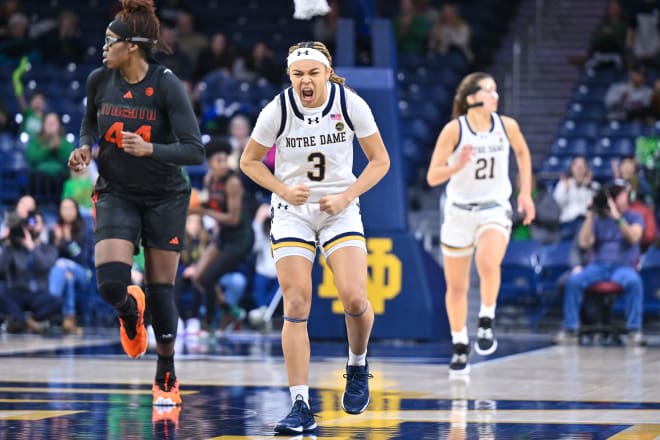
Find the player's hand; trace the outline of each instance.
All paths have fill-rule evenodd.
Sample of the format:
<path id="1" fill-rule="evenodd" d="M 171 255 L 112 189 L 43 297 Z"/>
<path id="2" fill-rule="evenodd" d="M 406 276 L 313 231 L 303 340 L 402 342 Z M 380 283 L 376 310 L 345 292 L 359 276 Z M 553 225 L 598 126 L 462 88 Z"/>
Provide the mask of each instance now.
<path id="1" fill-rule="evenodd" d="M 347 207 L 350 202 L 350 200 L 342 193 L 336 194 L 329 195 L 322 197 L 319 201 L 320 206 L 320 210 L 328 214 L 333 215 L 337 214 Z"/>
<path id="2" fill-rule="evenodd" d="M 125 152 L 136 157 L 143 157 L 152 156 L 153 152 L 153 144 L 147 142 L 139 135 L 135 133 L 131 132 L 121 131 L 122 139 L 122 147 Z"/>
<path id="3" fill-rule="evenodd" d="M 519 214 L 524 214 L 523 224 L 527 225 L 531 224 L 535 217 L 535 206 L 533 201 L 531 197 L 528 195 L 519 194 L 517 201 L 518 210 Z"/>
<path id="4" fill-rule="evenodd" d="M 472 159 L 474 152 L 472 145 L 467 144 L 469 145 L 465 145 L 459 154 L 457 162 L 458 170 L 463 169 Z"/>
<path id="5" fill-rule="evenodd" d="M 70 155 L 68 161 L 68 167 L 73 170 L 78 172 L 85 168 L 90 162 L 92 157 L 91 153 L 91 149 L 89 145 L 85 145 L 73 150 Z"/>
<path id="6" fill-rule="evenodd" d="M 309 187 L 301 183 L 295 185 L 287 187 L 286 192 L 282 196 L 285 201 L 292 205 L 301 205 L 305 203 L 309 197 L 310 192 Z"/>

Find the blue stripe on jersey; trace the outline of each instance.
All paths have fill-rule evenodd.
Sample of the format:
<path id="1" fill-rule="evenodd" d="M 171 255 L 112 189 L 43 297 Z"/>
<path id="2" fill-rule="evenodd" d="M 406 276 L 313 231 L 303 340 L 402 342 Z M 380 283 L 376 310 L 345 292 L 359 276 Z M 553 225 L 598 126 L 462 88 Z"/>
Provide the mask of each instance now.
<path id="1" fill-rule="evenodd" d="M 288 92 L 289 102 L 294 113 L 298 118 L 304 121 L 304 117 L 303 115 L 298 108 L 295 102 L 293 88 L 289 87 L 287 91 Z"/>
<path id="2" fill-rule="evenodd" d="M 282 115 L 281 120 L 280 126 L 276 137 L 277 139 L 282 134 L 285 128 L 287 115 L 286 108 L 286 99 L 284 93 L 284 91 L 283 91 L 279 93 L 280 102 L 281 114 Z"/>
<path id="3" fill-rule="evenodd" d="M 331 87 L 330 96 L 327 104 L 322 113 L 322 117 L 325 117 L 330 112 L 334 102 L 335 96 L 335 85 L 334 83 L 330 83 Z"/>
<path id="4" fill-rule="evenodd" d="M 354 128 L 351 120 L 348 114 L 346 102 L 345 90 L 343 86 L 340 85 L 340 101 L 342 112 L 346 121 L 346 122 L 352 131 L 354 131 Z"/>

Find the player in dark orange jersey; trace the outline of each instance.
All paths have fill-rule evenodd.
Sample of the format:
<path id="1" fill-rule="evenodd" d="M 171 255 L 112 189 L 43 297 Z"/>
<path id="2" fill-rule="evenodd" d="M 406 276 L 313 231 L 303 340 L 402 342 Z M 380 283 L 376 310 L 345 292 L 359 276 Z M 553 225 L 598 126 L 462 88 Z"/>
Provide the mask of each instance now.
<path id="1" fill-rule="evenodd" d="M 103 56 L 104 66 L 93 71 L 87 79 L 87 109 L 80 132 L 80 146 L 70 156 L 69 167 L 77 171 L 88 165 L 91 159 L 91 147 L 97 140 L 99 147 L 98 167 L 99 175 L 94 194 L 95 224 L 95 258 L 98 288 L 101 296 L 118 311 L 120 323 L 120 335 L 123 348 L 130 357 L 138 357 L 146 351 L 147 339 L 143 317 L 145 305 L 149 307 L 157 343 L 158 360 L 153 393 L 153 405 L 181 405 L 173 358 L 178 316 L 174 296 L 174 282 L 181 248 L 190 193 L 189 184 L 179 166 L 202 163 L 205 156 L 197 121 L 183 87 L 173 72 L 158 64 L 150 54 L 158 42 L 160 25 L 151 0 L 120 0 L 123 7 L 106 29 Z M 141 242 L 145 251 L 145 276 L 146 296 L 138 286 L 130 286 L 133 255 Z"/>

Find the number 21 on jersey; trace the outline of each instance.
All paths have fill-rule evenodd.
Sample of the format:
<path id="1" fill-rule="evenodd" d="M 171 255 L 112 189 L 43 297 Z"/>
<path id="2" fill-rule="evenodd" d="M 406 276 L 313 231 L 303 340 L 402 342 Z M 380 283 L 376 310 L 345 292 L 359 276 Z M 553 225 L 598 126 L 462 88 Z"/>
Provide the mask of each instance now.
<path id="1" fill-rule="evenodd" d="M 116 121 L 110 126 L 105 133 L 104 138 L 107 142 L 115 144 L 119 148 L 123 148 L 122 141 L 122 136 L 121 132 L 124 131 L 124 123 L 120 121 Z M 151 133 L 152 127 L 149 125 L 142 125 L 134 132 L 143 138 L 145 142 L 151 142 Z"/>

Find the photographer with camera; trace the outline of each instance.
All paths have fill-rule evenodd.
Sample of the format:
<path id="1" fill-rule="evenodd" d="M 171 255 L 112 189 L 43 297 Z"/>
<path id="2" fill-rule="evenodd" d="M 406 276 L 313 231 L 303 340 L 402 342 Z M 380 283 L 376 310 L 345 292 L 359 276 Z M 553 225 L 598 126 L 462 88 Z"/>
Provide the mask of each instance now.
<path id="1" fill-rule="evenodd" d="M 643 286 L 641 278 L 635 269 L 640 253 L 640 244 L 643 228 L 643 219 L 639 214 L 630 210 L 628 205 L 629 189 L 628 185 L 623 179 L 617 179 L 610 184 L 603 187 L 595 194 L 590 208 L 579 232 L 578 239 L 579 246 L 590 251 L 590 262 L 581 270 L 571 275 L 567 280 L 563 302 L 564 315 L 563 330 L 555 337 L 555 342 L 562 344 L 574 344 L 578 342 L 578 333 L 580 310 L 584 291 L 595 282 L 611 281 L 623 286 L 625 301 L 626 326 L 629 335 L 628 345 L 643 345 L 645 341 L 642 334 L 643 298 Z"/>
<path id="2" fill-rule="evenodd" d="M 48 287 L 48 278 L 50 270 L 57 257 L 57 250 L 51 245 L 40 241 L 39 237 L 43 228 L 43 218 L 39 213 L 30 212 L 25 220 L 16 213 L 7 214 L 6 225 L 8 232 L 8 237 L 4 240 L 0 254 L 0 278 L 4 280 L 5 292 L 3 292 L 2 305 L 3 310 L 10 318 L 8 332 L 20 332 L 27 331 L 35 333 L 43 332 L 47 327 L 44 321 L 60 314 L 61 304 L 59 299 L 49 294 Z"/>

